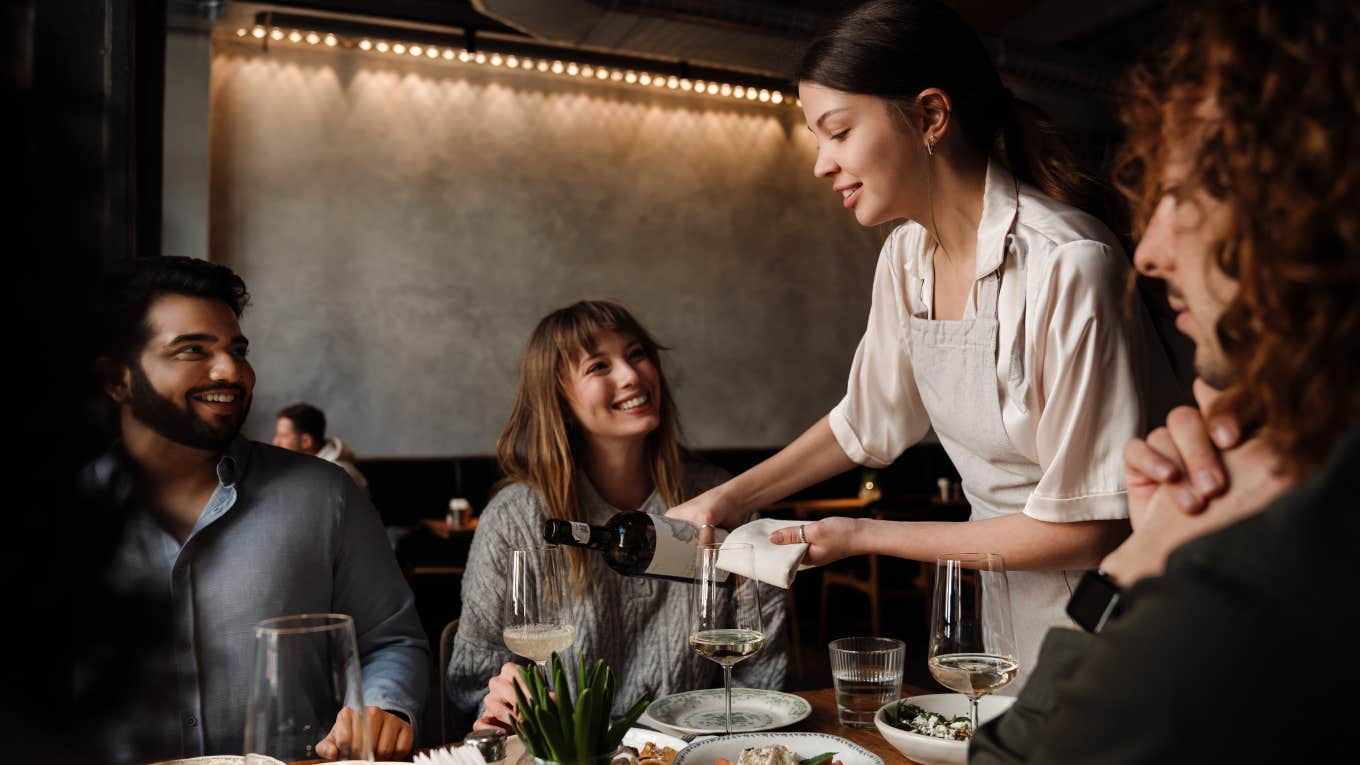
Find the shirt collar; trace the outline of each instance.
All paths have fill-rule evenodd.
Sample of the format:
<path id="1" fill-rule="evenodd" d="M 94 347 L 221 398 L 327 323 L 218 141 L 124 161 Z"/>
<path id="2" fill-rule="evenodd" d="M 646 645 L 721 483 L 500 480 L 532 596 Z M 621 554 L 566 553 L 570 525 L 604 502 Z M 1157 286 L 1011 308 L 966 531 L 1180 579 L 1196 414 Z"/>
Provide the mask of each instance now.
<path id="1" fill-rule="evenodd" d="M 1017 183 L 1013 175 L 997 160 L 989 160 L 986 175 L 983 200 L 983 209 L 977 234 L 975 279 L 979 279 L 999 269 L 1002 265 L 1009 246 L 1007 237 L 1012 232 L 1018 215 L 1019 203 Z"/>
<path id="2" fill-rule="evenodd" d="M 231 488 L 244 477 L 248 466 L 250 450 L 250 440 L 238 435 L 232 441 L 218 462 L 216 472 L 222 487 Z"/>

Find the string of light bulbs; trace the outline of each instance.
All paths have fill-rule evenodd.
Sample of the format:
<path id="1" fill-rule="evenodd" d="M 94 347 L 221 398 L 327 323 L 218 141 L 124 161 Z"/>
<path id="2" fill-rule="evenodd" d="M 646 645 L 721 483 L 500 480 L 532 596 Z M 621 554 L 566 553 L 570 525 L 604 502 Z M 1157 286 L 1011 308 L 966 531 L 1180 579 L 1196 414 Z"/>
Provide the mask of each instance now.
<path id="1" fill-rule="evenodd" d="M 286 41 L 298 45 L 353 49 L 376 55 L 399 56 L 537 72 L 581 79 L 601 81 L 657 90 L 677 91 L 775 105 L 786 104 L 801 105 L 797 98 L 774 88 L 738 84 L 712 79 L 693 78 L 670 73 L 574 61 L 567 57 L 535 56 L 477 50 L 467 47 L 401 41 L 382 36 L 365 36 L 351 37 L 303 29 L 257 24 L 250 28 L 238 27 L 235 33 L 238 38 L 268 39 L 278 43 Z"/>

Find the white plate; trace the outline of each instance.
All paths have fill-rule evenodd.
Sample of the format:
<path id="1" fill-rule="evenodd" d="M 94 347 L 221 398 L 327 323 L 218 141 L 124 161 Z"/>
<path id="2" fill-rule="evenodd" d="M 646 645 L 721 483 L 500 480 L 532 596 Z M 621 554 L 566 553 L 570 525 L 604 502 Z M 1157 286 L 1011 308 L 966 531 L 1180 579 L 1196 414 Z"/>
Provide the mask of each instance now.
<path id="1" fill-rule="evenodd" d="M 966 765 L 968 742 L 944 739 L 919 734 L 896 727 L 887 722 L 887 710 L 900 702 L 891 702 L 878 710 L 875 717 L 875 724 L 881 735 L 895 748 L 911 760 L 922 765 Z M 970 704 L 963 694 L 929 694 L 905 698 L 902 702 L 916 705 L 949 718 L 968 715 Z M 982 696 L 979 703 L 979 724 L 983 724 L 1008 709 L 1015 701 L 1015 697 L 990 695 Z"/>
<path id="2" fill-rule="evenodd" d="M 671 765 L 712 765 L 720 757 L 735 763 L 744 749 L 780 744 L 788 748 L 804 759 L 828 752 L 834 752 L 833 759 L 841 761 L 845 765 L 884 765 L 883 759 L 863 747 L 848 740 L 826 734 L 806 732 L 773 732 L 769 733 L 748 733 L 717 737 L 694 743 L 680 752 Z"/>
<path id="3" fill-rule="evenodd" d="M 721 734 L 725 732 L 725 702 L 723 689 L 707 689 L 669 695 L 652 702 L 638 721 L 647 726 L 688 735 L 699 734 Z M 806 700 L 794 695 L 775 691 L 734 687 L 732 691 L 733 733 L 743 733 L 770 730 L 789 726 L 808 717 L 812 708 Z"/>
<path id="4" fill-rule="evenodd" d="M 650 741 L 660 747 L 670 747 L 678 751 L 683 749 L 688 745 L 682 739 L 662 732 L 639 727 L 631 727 L 625 734 L 622 740 L 623 744 L 641 750 L 644 744 Z M 517 736 L 513 735 L 506 738 L 505 764 L 533 765 L 534 760 L 527 752 L 523 744 Z"/>

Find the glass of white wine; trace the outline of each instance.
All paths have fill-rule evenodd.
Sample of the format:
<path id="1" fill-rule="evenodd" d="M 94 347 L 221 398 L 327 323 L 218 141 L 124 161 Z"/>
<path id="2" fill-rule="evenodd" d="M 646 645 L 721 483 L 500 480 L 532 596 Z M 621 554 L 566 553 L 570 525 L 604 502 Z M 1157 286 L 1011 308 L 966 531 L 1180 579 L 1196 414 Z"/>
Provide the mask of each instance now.
<path id="1" fill-rule="evenodd" d="M 938 555 L 932 606 L 932 632 L 929 650 L 929 669 L 934 678 L 946 687 L 969 697 L 971 730 L 976 733 L 978 722 L 978 702 L 980 697 L 1004 687 L 1016 677 L 1019 668 L 1012 625 L 1008 583 L 1003 557 L 993 552 Z"/>
<path id="2" fill-rule="evenodd" d="M 696 581 L 692 596 L 690 647 L 700 655 L 719 664 L 723 668 L 725 697 L 725 733 L 732 734 L 731 688 L 731 673 L 733 665 L 761 650 L 764 640 L 757 583 L 754 579 L 729 573 L 729 570 L 753 571 L 753 546 L 749 544 L 715 543 L 700 546 L 696 554 Z"/>
<path id="3" fill-rule="evenodd" d="M 511 653 L 534 660 L 547 678 L 547 663 L 554 652 L 562 653 L 573 644 L 576 630 L 570 619 L 568 565 L 564 549 L 555 545 L 545 545 L 510 550 L 509 582 L 504 603 L 503 640 Z"/>

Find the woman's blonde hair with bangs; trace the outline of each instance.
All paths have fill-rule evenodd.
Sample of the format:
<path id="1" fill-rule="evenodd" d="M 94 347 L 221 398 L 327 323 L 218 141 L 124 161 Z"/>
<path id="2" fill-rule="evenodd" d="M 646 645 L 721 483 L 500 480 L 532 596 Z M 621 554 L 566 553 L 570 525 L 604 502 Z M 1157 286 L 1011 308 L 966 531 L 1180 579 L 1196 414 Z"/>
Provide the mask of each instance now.
<path id="1" fill-rule="evenodd" d="M 563 385 L 563 373 L 582 353 L 593 350 L 601 332 L 612 331 L 638 340 L 658 372 L 660 383 L 659 426 L 646 436 L 645 451 L 649 479 L 668 508 L 689 499 L 684 492 L 682 436 L 676 410 L 660 359 L 661 346 L 622 305 L 608 301 L 588 299 L 554 311 L 542 319 L 531 334 L 522 356 L 512 413 L 497 442 L 498 464 L 505 476 L 499 487 L 522 482 L 541 494 L 550 518 L 586 522 L 578 485 L 585 444 L 583 434 L 573 420 Z M 585 581 L 586 550 L 568 547 L 573 587 L 579 590 Z"/>

